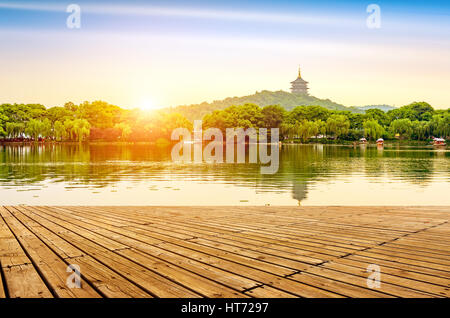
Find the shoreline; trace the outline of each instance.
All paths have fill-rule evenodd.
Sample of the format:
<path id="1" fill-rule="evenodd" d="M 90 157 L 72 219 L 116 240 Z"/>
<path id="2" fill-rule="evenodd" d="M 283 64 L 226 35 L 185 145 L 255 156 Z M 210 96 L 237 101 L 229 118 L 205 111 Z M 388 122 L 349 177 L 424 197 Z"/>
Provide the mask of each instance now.
<path id="1" fill-rule="evenodd" d="M 73 141 L 47 141 L 43 142 L 25 141 L 4 141 L 0 140 L 0 145 L 36 145 L 40 146 L 51 145 L 162 145 L 160 146 L 175 144 L 179 143 L 179 141 L 169 141 L 165 142 L 149 141 L 85 141 L 81 142 Z M 343 140 L 338 142 L 331 141 L 327 142 L 308 142 L 304 143 L 295 141 L 279 141 L 283 145 L 334 145 L 351 146 L 358 145 L 356 146 L 372 145 L 376 146 L 377 142 L 369 142 L 361 144 L 357 141 Z M 384 146 L 388 145 L 425 146 L 434 146 L 428 141 L 404 140 L 385 140 Z M 215 143 L 217 141 L 203 141 L 202 144 Z M 220 142 L 226 146 L 227 142 Z"/>

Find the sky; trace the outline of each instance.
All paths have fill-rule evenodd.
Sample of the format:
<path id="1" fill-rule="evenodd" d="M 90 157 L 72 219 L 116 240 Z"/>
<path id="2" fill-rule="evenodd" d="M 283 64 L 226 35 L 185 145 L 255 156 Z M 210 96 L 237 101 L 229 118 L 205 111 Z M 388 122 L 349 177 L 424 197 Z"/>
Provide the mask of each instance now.
<path id="1" fill-rule="evenodd" d="M 300 64 L 303 78 L 309 82 L 310 94 L 349 106 L 384 104 L 400 106 L 416 101 L 425 101 L 438 109 L 450 108 L 450 1 L 423 1 L 320 1 L 235 1 L 40 1 L 0 1 L 0 103 L 40 103 L 49 107 L 62 105 L 68 101 L 76 102 L 102 100 L 123 107 L 155 108 L 214 101 L 228 97 L 249 95 L 262 90 L 289 90 L 291 81 L 295 79 Z M 68 28 L 66 22 L 71 13 L 65 11 L 72 2 L 81 8 L 80 28 Z M 366 11 L 369 4 L 376 4 L 380 9 L 380 28 L 369 28 L 366 20 L 373 14 Z"/>

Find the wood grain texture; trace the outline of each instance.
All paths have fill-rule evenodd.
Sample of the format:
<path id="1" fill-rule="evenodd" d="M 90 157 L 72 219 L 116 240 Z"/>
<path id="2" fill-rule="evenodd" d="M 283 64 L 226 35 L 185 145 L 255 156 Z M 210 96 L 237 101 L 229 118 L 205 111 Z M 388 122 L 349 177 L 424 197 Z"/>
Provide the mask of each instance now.
<path id="1" fill-rule="evenodd" d="M 0 298 L 11 297 L 33 298 L 38 297 L 110 297 L 114 298 L 187 297 L 257 297 L 279 298 L 285 297 L 450 297 L 450 207 L 184 207 L 25 206 L 0 206 Z M 376 288 L 370 288 L 366 281 L 370 274 L 366 269 L 372 265 L 379 265 L 381 284 Z M 67 285 L 67 278 L 74 273 L 66 271 L 69 264 L 80 267 L 80 289 Z"/>

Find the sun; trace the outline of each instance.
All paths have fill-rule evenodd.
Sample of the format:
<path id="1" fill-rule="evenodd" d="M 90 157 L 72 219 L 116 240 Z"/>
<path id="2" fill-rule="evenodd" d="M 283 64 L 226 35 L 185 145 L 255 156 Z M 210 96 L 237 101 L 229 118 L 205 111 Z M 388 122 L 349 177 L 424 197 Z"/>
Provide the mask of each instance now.
<path id="1" fill-rule="evenodd" d="M 153 101 L 149 99 L 144 99 L 146 100 L 143 100 L 136 106 L 140 109 L 145 111 L 149 111 L 157 109 L 157 105 L 155 105 L 154 101 Z"/>

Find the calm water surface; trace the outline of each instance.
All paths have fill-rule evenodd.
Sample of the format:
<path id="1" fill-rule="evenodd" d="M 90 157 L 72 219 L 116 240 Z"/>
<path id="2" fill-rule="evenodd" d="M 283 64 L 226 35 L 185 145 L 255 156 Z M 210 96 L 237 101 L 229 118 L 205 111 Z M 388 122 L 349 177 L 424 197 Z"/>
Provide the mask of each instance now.
<path id="1" fill-rule="evenodd" d="M 411 147 L 385 146 L 383 150 L 370 146 L 362 147 L 315 145 L 283 145 L 280 150 L 280 164 L 278 173 L 271 175 L 261 175 L 259 164 L 216 164 L 172 163 L 170 155 L 171 148 L 145 145 L 48 145 L 44 146 L 0 146 L 0 205 L 21 204 L 38 205 L 266 205 L 450 205 L 450 150 L 437 150 L 431 147 Z"/>

